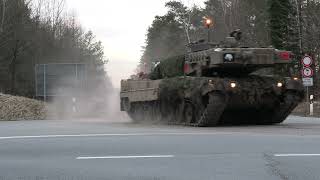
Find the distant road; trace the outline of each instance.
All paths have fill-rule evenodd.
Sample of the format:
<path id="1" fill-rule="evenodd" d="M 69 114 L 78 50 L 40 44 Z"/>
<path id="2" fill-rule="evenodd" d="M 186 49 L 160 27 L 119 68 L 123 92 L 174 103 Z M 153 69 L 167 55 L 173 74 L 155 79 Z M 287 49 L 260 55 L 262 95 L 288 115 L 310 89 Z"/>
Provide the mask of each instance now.
<path id="1" fill-rule="evenodd" d="M 273 126 L 248 126 L 234 127 L 200 128 L 177 126 L 163 126 L 141 125 L 126 123 L 113 123 L 100 120 L 75 120 L 0 122 L 0 180 L 97 180 L 220 180 L 289 180 L 320 179 L 320 119 L 291 117 L 284 124 Z"/>

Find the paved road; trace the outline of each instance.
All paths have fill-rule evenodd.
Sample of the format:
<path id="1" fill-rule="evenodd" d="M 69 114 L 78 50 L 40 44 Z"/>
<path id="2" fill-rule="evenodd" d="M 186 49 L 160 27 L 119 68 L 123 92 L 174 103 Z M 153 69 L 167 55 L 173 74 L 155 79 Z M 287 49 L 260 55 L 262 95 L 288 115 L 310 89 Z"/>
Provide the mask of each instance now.
<path id="1" fill-rule="evenodd" d="M 286 123 L 275 126 L 252 126 L 205 128 L 196 128 L 176 126 L 172 127 L 164 126 L 138 125 L 127 123 L 113 123 L 100 120 L 40 121 L 0 122 L 0 180 L 9 180 L 13 179 L 26 180 L 74 180 L 78 179 L 83 180 L 165 180 L 219 180 L 223 179 L 230 180 L 255 180 L 259 179 L 272 180 L 285 180 L 294 179 L 298 180 L 313 179 L 320 179 L 320 119 L 290 117 Z"/>

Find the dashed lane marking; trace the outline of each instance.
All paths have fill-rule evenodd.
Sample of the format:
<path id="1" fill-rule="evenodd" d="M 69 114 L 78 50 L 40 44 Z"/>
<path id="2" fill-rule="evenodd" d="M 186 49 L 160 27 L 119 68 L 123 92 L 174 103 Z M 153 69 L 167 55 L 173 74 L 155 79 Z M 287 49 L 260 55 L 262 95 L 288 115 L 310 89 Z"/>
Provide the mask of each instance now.
<path id="1" fill-rule="evenodd" d="M 320 156 L 320 154 L 274 154 L 275 157 L 301 157 L 316 156 Z"/>
<path id="2" fill-rule="evenodd" d="M 93 157 L 95 156 L 89 157 L 78 157 L 75 159 L 80 160 L 86 160 L 103 159 L 135 159 L 152 158 L 172 158 L 175 156 L 173 155 L 146 155 L 144 156 L 103 156 Z"/>

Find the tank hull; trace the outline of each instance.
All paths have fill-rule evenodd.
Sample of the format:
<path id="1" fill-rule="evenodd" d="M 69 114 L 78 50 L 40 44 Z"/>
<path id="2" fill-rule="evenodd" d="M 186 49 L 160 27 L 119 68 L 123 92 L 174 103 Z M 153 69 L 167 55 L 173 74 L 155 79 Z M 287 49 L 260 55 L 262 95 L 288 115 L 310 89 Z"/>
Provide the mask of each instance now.
<path id="1" fill-rule="evenodd" d="M 158 80 L 121 81 L 121 109 L 129 114 L 135 122 L 144 122 L 178 124 L 207 127 L 208 126 L 216 126 L 222 124 L 274 124 L 283 122 L 286 118 L 299 103 L 303 98 L 303 88 L 300 82 L 289 80 L 281 80 L 270 77 L 248 76 L 241 78 L 222 78 L 200 77 L 192 77 L 185 76 Z"/>

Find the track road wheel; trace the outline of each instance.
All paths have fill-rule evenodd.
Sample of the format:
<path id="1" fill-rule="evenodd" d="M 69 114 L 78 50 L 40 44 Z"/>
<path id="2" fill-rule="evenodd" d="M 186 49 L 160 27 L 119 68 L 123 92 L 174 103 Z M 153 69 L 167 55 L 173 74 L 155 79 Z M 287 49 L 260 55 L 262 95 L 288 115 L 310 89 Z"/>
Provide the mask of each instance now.
<path id="1" fill-rule="evenodd" d="M 145 122 L 146 119 L 147 121 L 148 112 L 146 107 L 148 107 L 145 104 L 141 103 L 134 103 L 131 108 L 128 114 L 129 114 L 129 115 L 133 121 L 134 123 L 138 123 Z"/>
<path id="2" fill-rule="evenodd" d="M 160 123 L 161 121 L 161 115 L 159 102 L 153 102 L 152 105 L 153 103 L 152 108 L 152 118 L 155 123 Z"/>
<path id="3" fill-rule="evenodd" d="M 226 96 L 220 93 L 216 92 L 212 93 L 210 93 L 208 97 L 209 98 L 207 106 L 198 122 L 198 126 L 203 127 L 213 126 L 217 126 L 224 111 L 227 103 Z"/>
<path id="4" fill-rule="evenodd" d="M 130 118 L 132 119 L 133 123 L 137 123 L 139 118 L 138 119 L 137 106 L 136 104 L 132 104 L 129 111 L 127 112 Z"/>
<path id="5" fill-rule="evenodd" d="M 195 123 L 195 110 L 192 104 L 193 103 L 187 102 L 184 103 L 183 117 L 183 121 L 187 124 L 191 124 Z"/>

